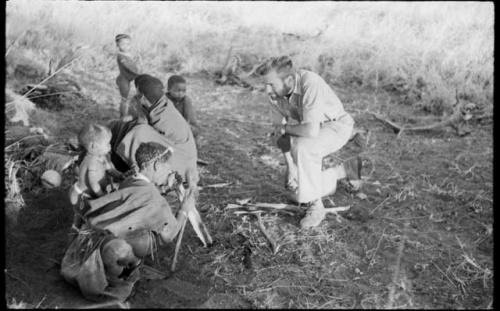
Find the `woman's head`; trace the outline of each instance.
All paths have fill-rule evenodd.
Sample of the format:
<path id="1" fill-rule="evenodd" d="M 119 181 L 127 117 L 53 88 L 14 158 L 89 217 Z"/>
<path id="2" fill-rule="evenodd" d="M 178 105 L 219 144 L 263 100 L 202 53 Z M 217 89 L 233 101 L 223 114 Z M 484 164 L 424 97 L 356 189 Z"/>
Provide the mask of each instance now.
<path id="1" fill-rule="evenodd" d="M 169 146 L 168 148 L 160 144 L 153 142 L 146 143 L 141 143 L 136 151 L 135 156 L 137 166 L 140 172 L 148 177 L 154 184 L 161 185 L 166 181 L 167 177 L 172 171 L 168 163 L 168 161 L 172 155 L 172 150 Z"/>
<path id="2" fill-rule="evenodd" d="M 136 88 L 138 93 L 143 95 L 148 100 L 151 105 L 158 101 L 164 94 L 164 86 L 160 80 L 150 75 L 146 74 L 143 74 L 136 77 L 134 81 Z"/>

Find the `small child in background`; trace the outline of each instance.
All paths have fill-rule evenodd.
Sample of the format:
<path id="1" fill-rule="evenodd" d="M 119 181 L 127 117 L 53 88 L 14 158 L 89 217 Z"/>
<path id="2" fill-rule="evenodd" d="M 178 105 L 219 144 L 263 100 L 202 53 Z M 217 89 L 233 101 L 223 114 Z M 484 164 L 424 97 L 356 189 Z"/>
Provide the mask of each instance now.
<path id="1" fill-rule="evenodd" d="M 175 107 L 181 114 L 190 125 L 194 138 L 196 139 L 199 133 L 199 127 L 196 120 L 193 105 L 191 100 L 186 94 L 186 80 L 182 77 L 178 75 L 173 75 L 168 79 L 167 86 L 167 91 L 166 95 L 168 99 L 172 101 Z"/>
<path id="2" fill-rule="evenodd" d="M 78 180 L 71 189 L 70 194 L 70 199 L 75 211 L 74 221 L 73 225 L 78 229 L 81 224 L 81 220 L 80 213 L 83 206 L 84 200 L 99 197 L 111 191 L 116 187 L 110 177 L 123 179 L 124 175 L 120 172 L 116 170 L 110 160 L 109 153 L 111 149 L 110 143 L 112 135 L 110 129 L 104 126 L 96 124 L 89 124 L 83 128 L 78 137 L 79 143 L 85 150 L 85 155 L 79 166 Z"/>
<path id="3" fill-rule="evenodd" d="M 120 109 L 120 118 L 125 118 L 128 114 L 128 96 L 130 92 L 130 82 L 133 80 L 140 74 L 138 65 L 140 61 L 139 57 L 134 57 L 131 53 L 131 37 L 126 34 L 119 34 L 114 38 L 118 49 L 117 60 L 119 70 L 119 74 L 116 80 L 121 96 Z"/>

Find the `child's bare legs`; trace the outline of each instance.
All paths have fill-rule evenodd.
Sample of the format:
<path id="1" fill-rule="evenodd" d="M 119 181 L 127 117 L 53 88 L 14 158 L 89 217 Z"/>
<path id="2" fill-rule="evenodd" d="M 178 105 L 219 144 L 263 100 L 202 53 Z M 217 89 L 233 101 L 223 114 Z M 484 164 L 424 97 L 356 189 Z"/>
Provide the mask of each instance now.
<path id="1" fill-rule="evenodd" d="M 127 99 L 130 91 L 130 83 L 127 79 L 120 75 L 116 78 L 116 83 L 119 89 L 120 95 L 121 95 L 120 110 L 120 118 L 124 118 L 128 113 L 128 103 Z"/>
<path id="2" fill-rule="evenodd" d="M 120 118 L 123 118 L 127 116 L 128 114 L 128 104 L 127 99 L 122 97 L 121 99 L 120 106 Z"/>

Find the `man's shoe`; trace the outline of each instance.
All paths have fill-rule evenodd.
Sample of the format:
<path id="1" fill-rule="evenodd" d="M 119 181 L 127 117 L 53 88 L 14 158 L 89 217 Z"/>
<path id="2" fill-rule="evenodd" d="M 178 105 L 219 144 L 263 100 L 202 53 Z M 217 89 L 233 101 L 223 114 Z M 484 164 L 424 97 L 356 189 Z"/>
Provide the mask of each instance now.
<path id="1" fill-rule="evenodd" d="M 312 202 L 304 217 L 300 222 L 300 225 L 302 229 L 306 228 L 315 227 L 319 225 L 325 217 L 326 214 L 325 209 L 321 200 L 322 199 L 319 199 Z"/>

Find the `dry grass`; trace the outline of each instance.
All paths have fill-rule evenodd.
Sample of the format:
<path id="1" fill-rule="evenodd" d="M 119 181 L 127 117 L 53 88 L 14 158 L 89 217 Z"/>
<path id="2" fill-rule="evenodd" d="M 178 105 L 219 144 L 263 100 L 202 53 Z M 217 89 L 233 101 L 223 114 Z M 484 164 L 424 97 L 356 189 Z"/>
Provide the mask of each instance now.
<path id="1" fill-rule="evenodd" d="M 5 112 L 7 119 L 11 122 L 22 122 L 23 125 L 28 126 L 30 122 L 29 118 L 31 113 L 35 110 L 35 104 L 28 99 L 21 96 L 17 94 L 10 89 L 6 87 L 5 98 Z"/>
<path id="2" fill-rule="evenodd" d="M 188 73 L 219 69 L 223 64 L 229 47 L 234 46 L 234 52 L 261 57 L 283 54 L 291 54 L 299 66 L 311 68 L 319 72 L 332 83 L 343 85 L 357 85 L 378 91 L 389 90 L 400 94 L 399 102 L 404 102 L 438 114 L 450 108 L 457 90 L 462 98 L 473 101 L 491 111 L 493 88 L 493 3 L 393 3 L 299 3 L 286 6 L 280 3 L 254 3 L 208 2 L 187 4 L 183 3 L 113 3 L 16 1 L 7 3 L 7 42 L 13 45 L 7 58 L 8 67 L 14 67 L 22 61 L 42 63 L 42 68 L 47 66 L 50 58 L 60 60 L 80 46 L 85 45 L 90 47 L 89 55 L 75 66 L 82 71 L 116 72 L 114 57 L 114 34 L 127 31 L 133 36 L 135 46 L 142 57 L 146 72 L 160 75 L 164 71 Z M 28 49 L 36 57 L 22 56 L 18 51 Z M 313 36 L 323 30 L 320 37 Z M 295 37 L 282 34 L 293 33 Z"/>

